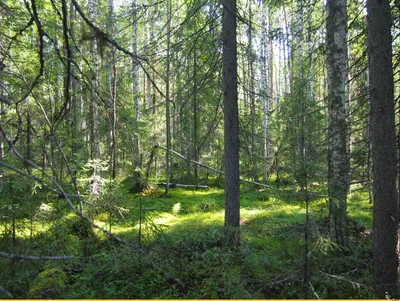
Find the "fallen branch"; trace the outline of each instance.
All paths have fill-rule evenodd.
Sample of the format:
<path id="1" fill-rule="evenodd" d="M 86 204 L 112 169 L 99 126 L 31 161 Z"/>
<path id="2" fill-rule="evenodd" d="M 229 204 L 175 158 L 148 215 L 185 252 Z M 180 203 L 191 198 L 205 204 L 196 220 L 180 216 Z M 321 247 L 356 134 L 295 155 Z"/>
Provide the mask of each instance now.
<path id="1" fill-rule="evenodd" d="M 20 260 L 26 260 L 37 261 L 48 260 L 52 261 L 59 260 L 67 260 L 75 257 L 73 256 L 32 256 L 22 255 L 10 253 L 0 252 L 0 257 L 13 259 Z"/>
<path id="2" fill-rule="evenodd" d="M 175 187 L 192 188 L 200 188 L 207 189 L 210 187 L 203 185 L 193 185 L 181 184 L 169 183 L 169 187 Z M 150 182 L 150 184 L 156 185 L 160 185 L 165 186 L 168 184 L 164 182 Z"/>
<path id="3" fill-rule="evenodd" d="M 60 196 L 64 198 L 73 212 L 82 219 L 89 223 L 92 227 L 100 230 L 104 234 L 108 236 L 112 239 L 117 242 L 128 246 L 137 252 L 141 254 L 152 267 L 154 269 L 161 273 L 169 280 L 175 283 L 182 289 L 186 288 L 184 284 L 180 279 L 174 277 L 164 270 L 153 261 L 144 249 L 125 240 L 98 225 L 92 221 L 89 217 L 85 216 L 83 212 L 78 210 L 74 205 L 70 199 L 69 193 L 68 195 L 60 184 L 54 178 L 44 171 L 36 164 L 30 160 L 24 157 L 15 147 L 12 141 L 8 138 L 7 134 L 4 129 L 0 119 L 0 131 L 10 148 L 17 158 L 29 165 L 35 169 L 41 171 L 43 176 L 49 179 L 53 184 L 56 190 Z M 25 173 L 18 171 L 18 172 L 26 177 L 35 180 L 38 180 L 34 177 Z M 77 196 L 78 200 L 82 201 L 79 196 Z M 13 168 L 14 171 L 18 169 Z"/>
<path id="4" fill-rule="evenodd" d="M 0 292 L 4 293 L 8 298 L 13 298 L 13 295 L 3 287 L 0 285 Z"/>
<path id="5" fill-rule="evenodd" d="M 368 289 L 371 289 L 367 285 L 350 280 L 342 276 L 329 274 L 324 272 L 317 269 L 316 271 L 323 275 L 323 276 L 332 278 L 343 281 L 350 283 L 353 287 L 355 290 L 356 288 L 358 289 L 361 287 Z"/>
<path id="6" fill-rule="evenodd" d="M 212 171 L 219 174 L 224 175 L 224 172 L 198 162 L 190 159 L 175 151 L 171 149 L 170 148 L 170 153 L 171 153 L 191 163 L 195 164 L 204 168 Z M 275 188 L 273 186 L 257 182 L 248 180 L 243 178 L 244 177 L 240 177 L 240 179 L 241 181 L 256 185 L 263 187 L 270 188 Z M 155 147 L 156 148 L 160 148 L 166 150 L 167 150 L 167 148 L 163 146 L 157 144 Z"/>

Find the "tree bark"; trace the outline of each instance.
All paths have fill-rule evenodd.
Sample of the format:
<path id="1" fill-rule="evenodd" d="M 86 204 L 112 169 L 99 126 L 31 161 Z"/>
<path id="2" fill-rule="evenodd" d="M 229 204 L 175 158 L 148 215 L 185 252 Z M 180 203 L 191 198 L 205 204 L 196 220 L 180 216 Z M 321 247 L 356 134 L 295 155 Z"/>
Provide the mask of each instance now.
<path id="1" fill-rule="evenodd" d="M 269 112 L 269 92 L 268 88 L 269 84 L 268 79 L 268 69 L 267 62 L 269 62 L 268 57 L 268 35 L 269 27 L 268 29 L 269 21 L 267 11 L 267 6 L 264 2 L 262 5 L 261 20 L 261 43 L 260 47 L 261 73 L 261 94 L 261 98 L 263 113 L 263 123 L 262 127 L 263 139 L 263 177 L 263 181 L 266 182 L 268 181 L 269 173 Z"/>
<path id="2" fill-rule="evenodd" d="M 141 159 L 140 141 L 139 128 L 139 115 L 140 109 L 139 100 L 140 96 L 139 79 L 140 77 L 138 64 L 133 60 L 132 64 L 133 64 L 132 74 L 133 82 L 133 110 L 134 126 L 133 149 L 133 168 L 134 186 L 136 191 L 140 191 L 143 187 L 141 173 L 142 164 Z M 133 21 L 132 26 L 132 51 L 134 55 L 137 55 L 138 33 L 137 10 L 137 0 L 132 0 L 132 17 Z M 150 96 L 150 86 L 148 90 Z M 144 89 L 144 98 L 146 94 Z M 145 81 L 144 83 L 144 87 L 145 89 Z"/>
<path id="3" fill-rule="evenodd" d="M 100 158 L 100 152 L 99 129 L 99 115 L 97 101 L 98 88 L 99 84 L 98 55 L 98 50 L 97 39 L 94 37 L 91 42 L 92 44 L 91 55 L 92 53 L 93 67 L 92 80 L 94 89 L 93 94 L 91 110 L 92 110 L 91 123 L 91 158 L 94 160 Z M 92 23 L 95 24 L 95 5 L 94 0 L 89 0 L 89 18 Z"/>
<path id="4" fill-rule="evenodd" d="M 92 43 L 92 47 L 91 51 L 93 63 L 92 79 L 93 87 L 94 88 L 91 106 L 91 126 L 90 131 L 91 153 L 91 159 L 96 160 L 100 159 L 100 148 L 99 125 L 99 115 L 97 101 L 98 95 L 99 81 L 98 54 L 98 50 L 97 39 L 94 37 L 91 42 Z M 96 167 L 93 168 L 91 190 L 91 194 L 98 195 L 98 179 L 99 175 Z M 89 0 L 89 20 L 95 25 L 95 5 L 94 0 Z"/>
<path id="5" fill-rule="evenodd" d="M 78 137 L 77 132 L 78 134 L 78 98 L 77 100 L 78 83 L 76 79 L 77 71 L 75 66 L 71 66 L 71 102 L 72 120 L 71 124 L 72 130 L 71 128 L 72 145 L 71 147 L 73 156 L 75 156 L 74 159 L 77 159 L 78 145 L 77 141 Z M 74 5 L 71 2 L 70 7 L 70 21 L 69 32 L 72 38 L 75 38 L 75 26 L 76 14 Z M 76 54 L 77 50 L 75 46 L 70 47 L 71 60 L 76 61 Z"/>
<path id="6" fill-rule="evenodd" d="M 347 62 L 347 17 L 346 0 L 328 0 L 327 5 L 327 45 L 328 89 L 328 116 L 329 121 L 328 128 L 328 185 L 329 205 L 330 227 L 331 235 L 337 244 L 344 246 L 347 244 L 348 237 L 347 230 L 347 214 L 348 168 L 346 141 L 345 88 Z"/>
<path id="7" fill-rule="evenodd" d="M 117 49 L 113 46 L 111 46 L 111 59 L 110 85 L 110 97 L 112 109 L 111 114 L 111 140 L 110 153 L 111 171 L 111 175 L 112 179 L 116 179 L 117 167 L 117 138 L 116 134 L 117 116 L 116 97 L 117 99 L 117 70 L 115 54 Z M 108 20 L 109 24 L 109 29 L 112 33 L 112 37 L 114 38 L 114 5 L 113 0 L 109 0 L 108 2 L 109 16 Z"/>
<path id="8" fill-rule="evenodd" d="M 198 110 L 197 89 L 197 60 L 196 43 L 194 48 L 193 67 L 193 146 L 194 156 L 193 156 L 195 161 L 199 161 L 199 153 L 198 132 Z M 194 167 L 194 171 L 195 183 L 198 184 L 199 180 L 198 167 L 195 163 Z"/>
<path id="9" fill-rule="evenodd" d="M 397 282 L 398 276 L 398 257 L 397 252 L 398 234 L 398 213 L 396 183 L 396 147 L 394 101 L 394 90 L 392 58 L 391 13 L 389 0 L 367 0 L 367 37 L 370 75 L 369 79 L 370 107 L 370 124 L 372 151 L 373 175 L 373 192 L 374 196 L 373 217 L 373 283 L 376 298 L 398 298 Z"/>
<path id="10" fill-rule="evenodd" d="M 224 146 L 225 198 L 225 224 L 226 242 L 228 246 L 238 246 L 240 239 L 240 231 L 239 227 L 240 213 L 240 197 L 239 174 L 239 141 L 238 137 L 239 131 L 237 77 L 237 55 L 236 32 L 236 0 L 223 0 L 223 7 L 223 83 L 224 105 Z"/>
<path id="11" fill-rule="evenodd" d="M 171 140 L 171 136 L 170 113 L 170 53 L 171 31 L 171 16 L 172 18 L 171 7 L 172 3 L 171 0 L 167 0 L 167 59 L 166 82 L 166 142 L 167 146 L 166 157 L 166 182 L 167 184 L 165 188 L 165 194 L 168 194 L 169 188 L 169 184 L 171 172 L 170 156 Z"/>

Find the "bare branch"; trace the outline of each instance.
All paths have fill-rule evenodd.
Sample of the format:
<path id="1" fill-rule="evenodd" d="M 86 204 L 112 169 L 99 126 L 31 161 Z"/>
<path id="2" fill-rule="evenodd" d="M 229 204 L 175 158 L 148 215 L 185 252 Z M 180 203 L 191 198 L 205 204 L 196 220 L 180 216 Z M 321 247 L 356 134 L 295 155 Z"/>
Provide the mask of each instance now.
<path id="1" fill-rule="evenodd" d="M 22 255 L 10 253 L 0 252 L 0 257 L 13 259 L 20 260 L 40 261 L 47 261 L 68 260 L 73 258 L 76 256 L 36 256 Z"/>
<path id="2" fill-rule="evenodd" d="M 0 121 L 0 130 L 9 146 L 16 156 L 22 161 L 28 164 L 34 168 L 43 172 L 41 173 L 50 180 L 58 190 L 56 193 L 63 197 L 67 202 L 70 207 L 74 213 L 82 219 L 89 223 L 93 228 L 96 228 L 117 242 L 124 244 L 128 246 L 134 250 L 142 255 L 153 268 L 161 273 L 168 279 L 176 283 L 182 290 L 185 286 L 181 280 L 174 277 L 157 265 L 143 249 L 125 240 L 96 224 L 89 218 L 76 208 L 72 202 L 71 202 L 69 194 L 67 194 L 61 185 L 52 177 L 47 173 L 42 170 L 38 165 L 21 155 L 9 139 Z M 80 201 L 82 201 L 80 197 L 77 196 Z M 28 177 L 26 174 L 22 174 Z"/>
<path id="3" fill-rule="evenodd" d="M 225 173 L 224 172 L 206 165 L 196 161 L 190 159 L 171 149 L 170 148 L 170 152 L 175 155 L 189 162 L 200 166 L 204 168 L 212 171 L 219 174 L 223 175 Z M 257 185 L 263 187 L 270 188 L 274 188 L 273 186 L 257 182 L 248 180 L 243 178 L 244 177 L 240 177 L 240 180 L 248 183 Z M 167 150 L 167 148 L 163 146 L 159 145 L 155 146 L 158 148 L 160 148 L 166 150 Z"/>
<path id="4" fill-rule="evenodd" d="M 151 76 L 144 66 L 142 62 L 146 62 L 152 70 L 158 73 L 148 62 L 147 58 L 139 56 L 121 46 L 106 33 L 103 31 L 87 18 L 82 9 L 76 0 L 71 0 L 76 9 L 79 14 L 89 27 L 91 27 L 95 34 L 95 38 L 99 38 L 104 40 L 113 46 L 120 51 L 128 55 L 141 67 L 147 78 L 151 83 L 152 85 L 163 98 L 166 98 L 165 94 L 162 92 L 151 77 Z"/>
<path id="5" fill-rule="evenodd" d="M 2 286 L 0 284 L 0 292 L 4 293 L 8 298 L 13 298 L 13 295 Z"/>

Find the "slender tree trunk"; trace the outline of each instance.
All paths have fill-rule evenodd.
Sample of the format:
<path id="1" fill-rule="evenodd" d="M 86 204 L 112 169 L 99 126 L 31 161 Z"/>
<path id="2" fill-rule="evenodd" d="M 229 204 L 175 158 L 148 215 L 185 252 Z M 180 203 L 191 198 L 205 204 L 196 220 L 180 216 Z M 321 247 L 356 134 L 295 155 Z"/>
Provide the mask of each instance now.
<path id="1" fill-rule="evenodd" d="M 116 135 L 117 113 L 116 101 L 117 97 L 117 71 L 115 54 L 117 49 L 112 45 L 111 52 L 111 62 L 112 66 L 110 86 L 110 92 L 112 109 L 111 120 L 111 164 L 111 175 L 112 179 L 116 179 L 116 173 L 117 169 L 116 165 L 117 161 L 117 139 Z M 114 36 L 114 7 L 113 0 L 109 0 L 108 7 L 109 5 L 109 28 L 112 32 L 112 36 Z M 110 228 L 111 230 L 111 223 Z"/>
<path id="2" fill-rule="evenodd" d="M 167 0 L 167 53 L 166 88 L 166 143 L 167 147 L 166 156 L 166 183 L 165 194 L 168 194 L 169 189 L 169 185 L 171 173 L 170 157 L 171 141 L 171 136 L 170 113 L 170 57 L 171 23 L 172 14 L 171 10 L 172 0 Z"/>
<path id="3" fill-rule="evenodd" d="M 93 38 L 91 41 L 92 45 L 90 46 L 92 47 L 91 51 L 93 63 L 93 67 L 92 80 L 94 89 L 91 107 L 92 114 L 91 119 L 91 155 L 92 159 L 100 159 L 100 152 L 99 129 L 99 115 L 97 101 L 98 95 L 99 79 L 98 54 L 98 50 L 97 39 Z M 91 22 L 95 23 L 95 4 L 94 0 L 89 0 L 89 17 Z"/>
<path id="4" fill-rule="evenodd" d="M 368 33 L 367 37 L 370 75 L 369 80 L 369 89 L 371 105 L 370 113 L 371 119 L 370 127 L 371 135 L 373 171 L 373 190 L 374 196 L 373 219 L 373 282 L 374 290 L 376 298 L 398 298 L 397 282 L 398 276 L 398 256 L 397 252 L 398 234 L 398 210 L 396 184 L 397 173 L 396 168 L 396 147 L 394 101 L 394 90 L 392 58 L 391 15 L 389 0 L 367 0 L 367 23 Z"/>
<path id="5" fill-rule="evenodd" d="M 136 62 L 132 61 L 133 67 L 132 73 L 133 83 L 133 106 L 134 128 L 135 133 L 133 139 L 133 163 L 134 189 L 139 192 L 142 188 L 141 170 L 142 166 L 141 161 L 140 138 L 139 129 L 139 117 L 140 107 L 139 103 L 140 93 L 139 80 L 140 76 L 139 71 L 139 67 Z M 135 55 L 137 54 L 138 40 L 138 33 L 137 10 L 137 0 L 132 0 L 132 17 L 133 21 L 132 28 L 133 29 L 132 36 L 132 50 Z M 151 91 L 150 86 L 148 90 L 149 96 Z"/>
<path id="6" fill-rule="evenodd" d="M 32 153 L 32 123 L 31 116 L 28 112 L 27 114 L 27 122 L 26 129 L 27 133 L 26 148 L 26 159 L 31 161 L 33 156 Z M 31 172 L 31 166 L 28 164 L 26 164 L 29 175 Z"/>
<path id="7" fill-rule="evenodd" d="M 193 141 L 194 159 L 197 163 L 199 161 L 198 130 L 198 113 L 197 92 L 197 60 L 196 45 L 195 43 L 194 49 L 193 70 L 193 123 L 194 121 L 193 128 Z M 195 183 L 197 185 L 199 181 L 198 176 L 199 178 L 198 171 L 198 167 L 195 163 L 194 167 L 194 171 Z"/>
<path id="8" fill-rule="evenodd" d="M 77 72 L 76 68 L 73 64 L 71 67 L 71 100 L 72 120 L 71 127 L 72 147 L 71 145 L 73 155 L 75 160 L 77 159 L 78 147 L 78 143 L 77 141 L 78 137 L 77 132 L 78 134 L 78 98 L 77 100 L 78 83 L 76 79 Z M 76 14 L 74 5 L 70 4 L 70 23 L 69 30 L 71 37 L 75 38 L 75 26 Z M 76 62 L 76 51 L 77 51 L 75 46 L 70 46 L 71 59 Z"/>
<path id="9" fill-rule="evenodd" d="M 91 50 L 93 64 L 92 81 L 94 90 L 93 93 L 91 107 L 91 126 L 90 131 L 91 153 L 91 160 L 100 160 L 100 148 L 99 125 L 99 116 L 97 100 L 99 91 L 98 90 L 99 85 L 98 50 L 97 39 L 94 37 L 91 42 L 92 49 Z M 99 177 L 97 169 L 93 168 L 91 191 L 91 193 L 95 195 L 99 193 L 98 190 L 98 177 Z M 89 5 L 89 18 L 92 23 L 95 23 L 95 4 L 94 0 L 89 0 L 88 7 Z"/>
<path id="10" fill-rule="evenodd" d="M 251 165 L 252 163 L 251 170 L 251 175 L 254 181 L 258 181 L 258 177 L 257 173 L 258 169 L 257 164 L 257 149 L 256 145 L 257 143 L 256 134 L 257 136 L 256 129 L 256 125 L 257 121 L 256 114 L 255 91 L 255 86 L 254 82 L 255 78 L 254 65 L 253 39 L 253 29 L 252 22 L 253 24 L 252 17 L 253 13 L 252 12 L 252 7 L 251 5 L 252 1 L 248 1 L 249 12 L 249 16 L 250 20 L 249 19 L 248 38 L 248 49 L 249 71 L 249 89 L 250 107 L 251 129 Z"/>
<path id="11" fill-rule="evenodd" d="M 269 171 L 269 132 L 268 128 L 269 124 L 269 104 L 268 81 L 267 71 L 268 53 L 268 34 L 267 7 L 265 3 L 262 4 L 261 21 L 261 46 L 260 44 L 261 53 L 260 57 L 261 61 L 261 99 L 263 111 L 263 124 L 262 128 L 263 136 L 263 154 L 264 164 L 263 181 L 266 182 L 268 181 Z"/>
<path id="12" fill-rule="evenodd" d="M 331 235 L 337 243 L 343 246 L 347 245 L 348 236 L 347 223 L 348 162 L 347 159 L 346 134 L 345 93 L 345 86 L 347 62 L 347 17 L 346 0 L 328 0 L 327 5 L 327 47 L 328 55 L 327 59 L 328 65 L 328 113 L 329 117 L 328 136 L 328 184 L 329 206 L 330 225 Z"/>
<path id="13" fill-rule="evenodd" d="M 236 32 L 236 0 L 223 0 L 223 57 L 222 61 L 223 65 L 224 113 L 224 154 L 225 166 L 224 170 L 225 174 L 225 225 L 226 241 L 228 246 L 238 246 L 240 239 L 240 231 L 239 227 L 240 213 L 239 166 L 239 141 L 238 137 L 239 133 L 238 99 L 237 84 L 237 55 Z"/>

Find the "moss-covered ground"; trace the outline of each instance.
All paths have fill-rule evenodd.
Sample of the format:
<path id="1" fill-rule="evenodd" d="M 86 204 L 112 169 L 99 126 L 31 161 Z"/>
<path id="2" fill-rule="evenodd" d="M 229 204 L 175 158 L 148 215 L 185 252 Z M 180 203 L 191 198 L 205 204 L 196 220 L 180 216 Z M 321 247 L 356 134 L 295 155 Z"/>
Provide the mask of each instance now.
<path id="1" fill-rule="evenodd" d="M 351 194 L 348 201 L 348 212 L 350 219 L 350 236 L 348 248 L 341 248 L 331 241 L 328 234 L 329 224 L 326 200 L 322 191 L 314 191 L 308 196 L 309 202 L 308 281 L 304 284 L 305 236 L 306 226 L 305 195 L 299 192 L 268 189 L 263 190 L 250 186 L 242 186 L 241 191 L 241 245 L 235 248 L 227 248 L 224 244 L 223 228 L 224 212 L 224 199 L 223 190 L 215 188 L 200 190 L 171 189 L 168 196 L 164 196 L 163 191 L 154 187 L 143 194 L 133 194 L 121 183 L 100 200 L 91 200 L 91 205 L 85 205 L 89 216 L 99 225 L 144 250 L 146 256 L 123 244 L 116 242 L 74 215 L 62 199 L 55 200 L 39 194 L 28 212 L 18 214 L 14 205 L 14 225 L 11 211 L 3 214 L 1 224 L 0 249 L 20 254 L 57 256 L 74 255 L 73 259 L 66 261 L 16 261 L 0 257 L 0 284 L 19 298 L 26 298 L 167 299 L 171 298 L 208 299 L 233 298 L 247 299 L 316 298 L 371 298 L 372 294 L 370 285 L 371 263 L 371 238 L 370 231 L 372 223 L 371 205 L 368 201 L 367 194 L 359 191 Z M 149 263 L 149 259 L 163 271 L 184 283 L 184 288 L 178 285 Z"/>

